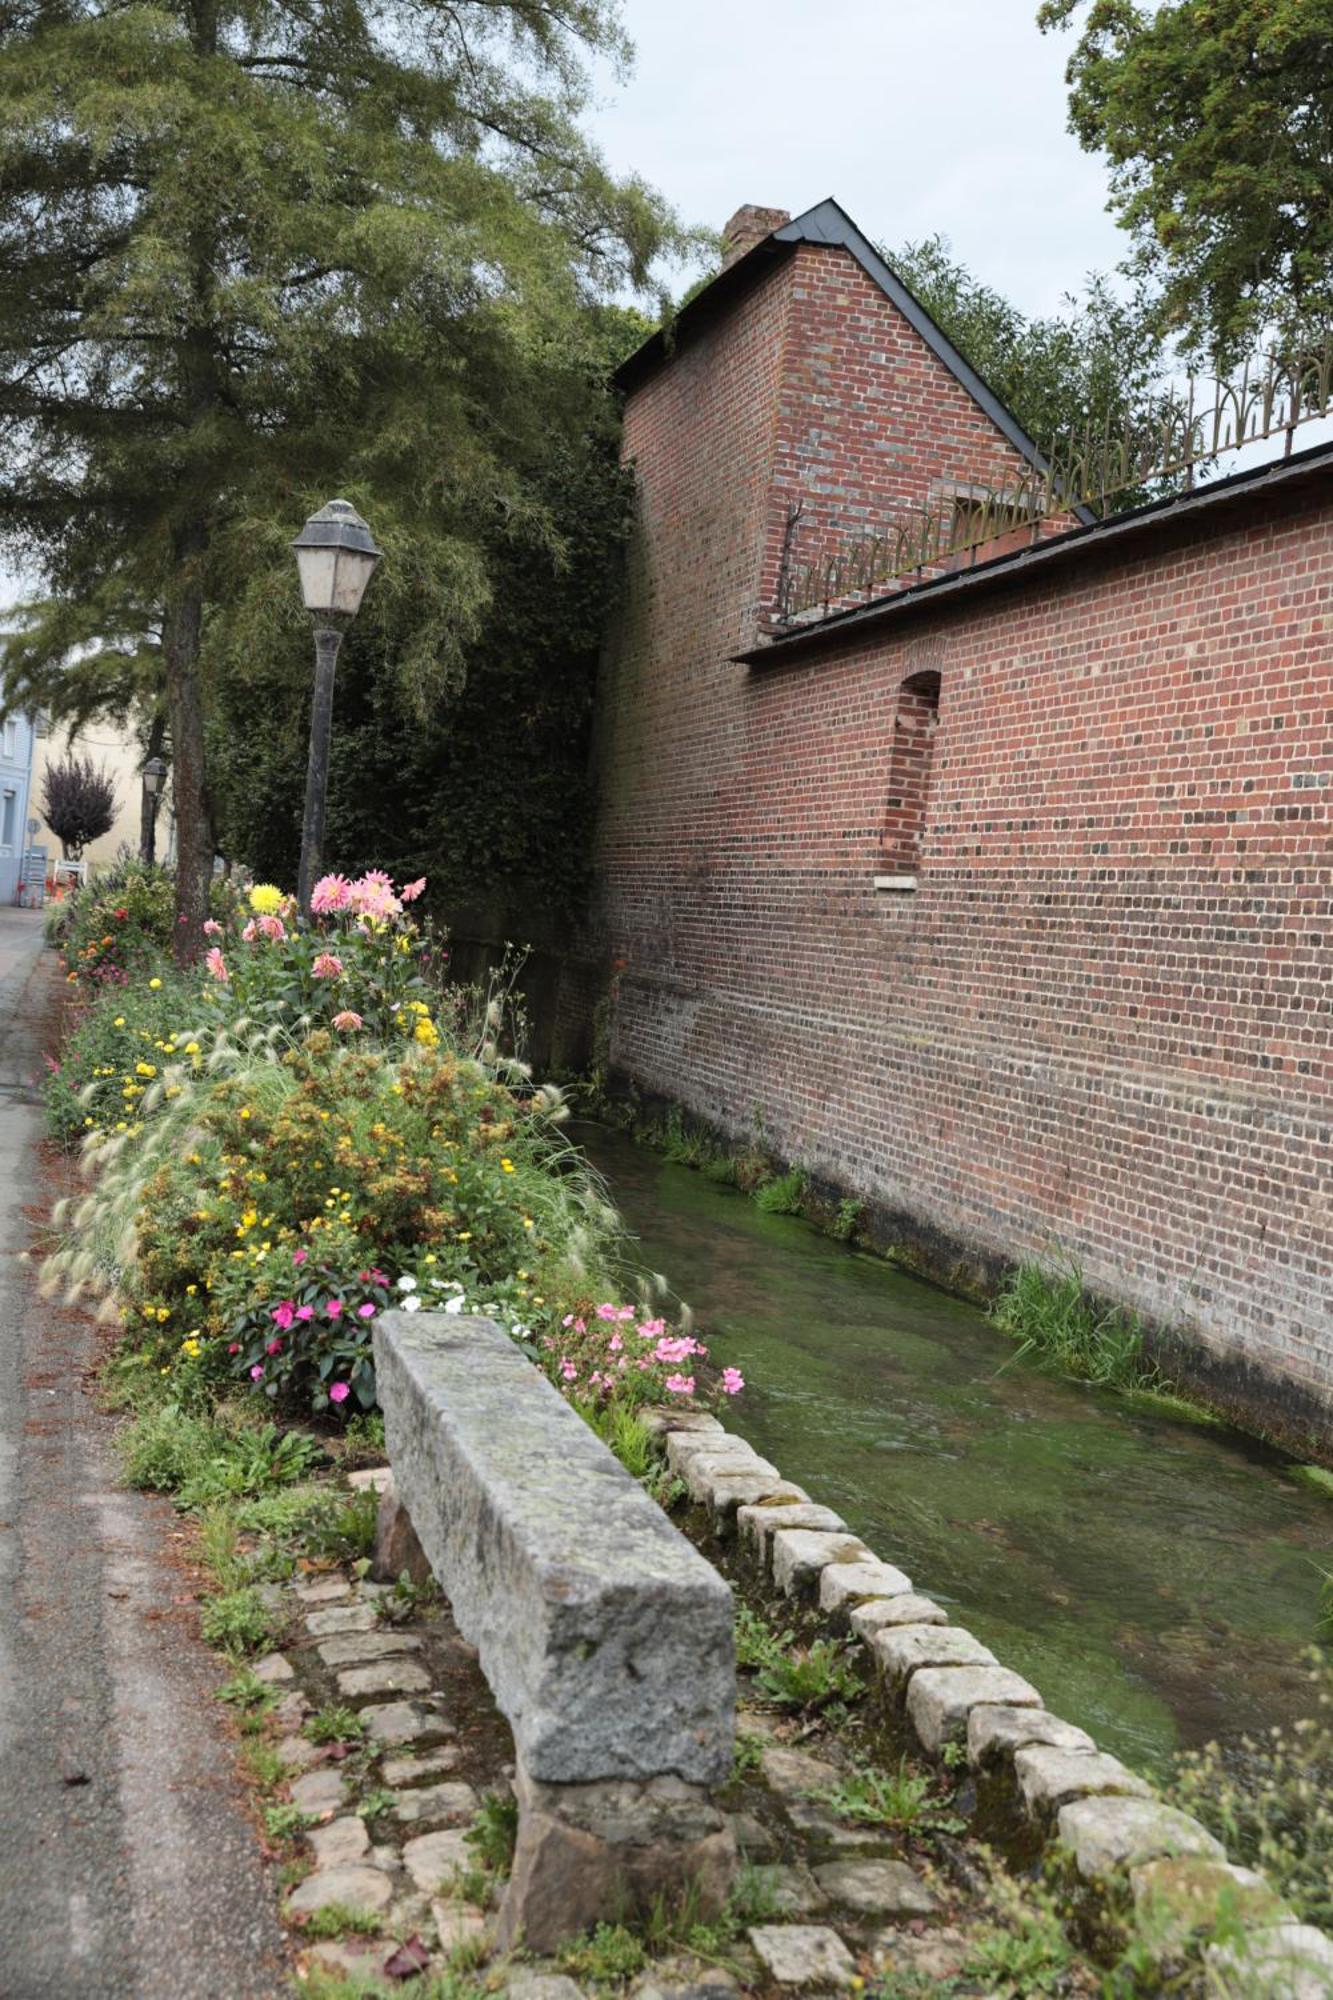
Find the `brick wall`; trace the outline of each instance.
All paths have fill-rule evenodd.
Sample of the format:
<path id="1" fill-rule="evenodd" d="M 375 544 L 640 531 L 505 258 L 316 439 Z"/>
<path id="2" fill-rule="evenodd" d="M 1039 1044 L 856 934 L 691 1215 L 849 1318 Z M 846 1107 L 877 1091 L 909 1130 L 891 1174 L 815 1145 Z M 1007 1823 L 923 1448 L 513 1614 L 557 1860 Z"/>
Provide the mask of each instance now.
<path id="1" fill-rule="evenodd" d="M 882 300 L 844 253 L 803 249 L 632 396 L 626 418 L 643 509 L 623 606 L 608 654 L 598 741 L 603 787 L 593 938 L 615 975 L 610 1054 L 615 1068 L 739 1134 L 758 1108 L 780 1151 L 981 1261 L 1068 1248 L 1094 1287 L 1187 1334 L 1224 1395 L 1294 1435 L 1333 1411 L 1333 1233 L 1330 1214 L 1333 691 L 1333 495 L 1255 496 L 1116 555 L 1096 552 L 1007 593 L 988 587 L 757 669 L 730 663 L 766 600 L 791 492 L 844 511 L 941 476 L 990 476 L 986 456 L 1010 450 L 949 378 L 923 438 L 920 388 L 862 377 L 862 351 L 931 382 L 940 366 Z M 877 894 L 872 878 L 912 860 L 916 892 Z M 830 321 L 823 257 L 847 319 Z M 919 708 L 940 677 L 933 731 Z M 951 428 L 951 389 L 967 408 Z"/>

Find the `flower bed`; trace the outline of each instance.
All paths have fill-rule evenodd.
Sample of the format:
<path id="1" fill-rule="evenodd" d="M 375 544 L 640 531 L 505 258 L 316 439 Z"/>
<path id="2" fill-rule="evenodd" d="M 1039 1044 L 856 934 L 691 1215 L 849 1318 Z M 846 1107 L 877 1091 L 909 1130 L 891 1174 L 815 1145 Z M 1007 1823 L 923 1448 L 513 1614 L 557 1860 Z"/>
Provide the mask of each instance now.
<path id="1" fill-rule="evenodd" d="M 374 870 L 355 881 L 328 875 L 314 889 L 312 923 L 300 924 L 293 900 L 274 885 L 257 885 L 210 919 L 208 956 L 198 975 L 183 978 L 165 963 L 156 872 L 146 872 L 119 931 L 114 980 L 81 942 L 105 909 L 99 886 L 74 899 L 64 939 L 68 977 L 83 1004 L 47 1086 L 48 1117 L 55 1137 L 82 1145 L 93 1192 L 57 1216 L 64 1238 L 46 1265 L 46 1283 L 101 1294 L 103 1316 L 123 1321 L 119 1373 L 161 1382 L 186 1407 L 236 1390 L 333 1421 L 376 1406 L 371 1327 L 388 1303 L 480 1312 L 499 1321 L 570 1399 L 590 1412 L 739 1391 L 737 1370 L 718 1371 L 691 1332 L 671 1327 L 647 1298 L 625 1302 L 631 1270 L 621 1226 L 595 1173 L 561 1135 L 562 1097 L 499 1052 L 497 1005 L 444 987 L 442 948 L 412 912 L 424 882 L 398 888 Z"/>

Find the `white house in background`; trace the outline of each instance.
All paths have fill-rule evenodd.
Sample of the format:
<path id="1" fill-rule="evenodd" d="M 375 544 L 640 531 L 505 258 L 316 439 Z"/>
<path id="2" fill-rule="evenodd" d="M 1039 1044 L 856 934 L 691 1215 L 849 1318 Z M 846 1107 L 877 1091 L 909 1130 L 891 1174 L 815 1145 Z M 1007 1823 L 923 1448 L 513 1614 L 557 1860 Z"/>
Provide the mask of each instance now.
<path id="1" fill-rule="evenodd" d="M 8 715 L 0 723 L 0 904 L 12 904 L 17 900 L 24 851 L 28 844 L 26 825 L 32 811 L 35 730 L 31 719 L 21 715 Z"/>
<path id="2" fill-rule="evenodd" d="M 32 793 L 37 802 L 33 810 L 40 816 L 44 774 L 51 764 L 62 762 L 72 752 L 77 758 L 90 758 L 95 768 L 104 768 L 115 787 L 116 817 L 109 832 L 87 846 L 82 857 L 94 872 L 117 857 L 124 848 L 138 854 L 141 840 L 142 770 L 143 752 L 134 730 L 95 720 L 72 736 L 61 726 L 37 738 Z M 156 851 L 159 860 L 170 858 L 173 825 L 169 777 L 158 809 Z M 59 856 L 59 842 L 44 829 L 38 838 L 50 841 L 54 856 Z"/>

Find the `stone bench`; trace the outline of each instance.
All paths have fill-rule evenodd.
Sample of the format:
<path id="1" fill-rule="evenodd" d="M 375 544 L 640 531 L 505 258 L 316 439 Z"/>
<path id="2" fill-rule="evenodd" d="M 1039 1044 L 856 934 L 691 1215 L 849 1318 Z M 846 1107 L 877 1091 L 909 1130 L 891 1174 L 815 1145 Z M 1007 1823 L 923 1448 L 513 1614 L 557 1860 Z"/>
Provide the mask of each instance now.
<path id="1" fill-rule="evenodd" d="M 380 1539 L 402 1543 L 402 1509 L 515 1737 L 519 1830 L 513 1871 L 500 1915 L 499 1943 L 542 1950 L 600 1920 L 617 1920 L 694 1881 L 702 1913 L 722 1906 L 735 1870 L 734 1840 L 707 1789 L 730 1775 L 736 1697 L 731 1590 L 503 1331 L 488 1319 L 389 1311 L 376 1322 L 373 1346 L 394 1489 L 385 1498 Z"/>

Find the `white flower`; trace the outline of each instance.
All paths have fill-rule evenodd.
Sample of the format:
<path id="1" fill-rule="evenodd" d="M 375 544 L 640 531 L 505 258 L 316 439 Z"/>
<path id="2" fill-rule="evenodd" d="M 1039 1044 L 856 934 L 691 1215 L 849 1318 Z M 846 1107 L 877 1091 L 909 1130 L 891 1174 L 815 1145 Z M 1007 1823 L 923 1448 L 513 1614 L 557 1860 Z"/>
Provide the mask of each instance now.
<path id="1" fill-rule="evenodd" d="M 397 1289 L 402 1292 L 411 1292 L 417 1289 L 417 1279 L 409 1273 L 400 1275 L 397 1281 Z"/>
<path id="2" fill-rule="evenodd" d="M 455 1315 L 462 1313 L 465 1307 L 466 1299 L 461 1293 L 444 1302 L 444 1312 Z"/>
<path id="3" fill-rule="evenodd" d="M 415 1312 L 421 1310 L 422 1302 L 419 1296 L 409 1295 L 402 1300 L 402 1310 L 409 1312 Z"/>

